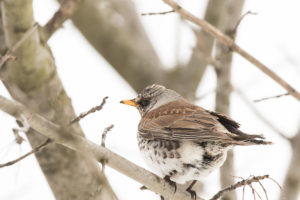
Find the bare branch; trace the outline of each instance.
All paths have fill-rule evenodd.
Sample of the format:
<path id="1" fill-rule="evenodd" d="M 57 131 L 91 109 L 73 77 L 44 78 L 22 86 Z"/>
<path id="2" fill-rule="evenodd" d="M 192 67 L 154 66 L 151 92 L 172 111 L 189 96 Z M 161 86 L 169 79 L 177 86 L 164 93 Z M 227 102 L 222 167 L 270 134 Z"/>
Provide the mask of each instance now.
<path id="1" fill-rule="evenodd" d="M 109 126 L 110 127 L 105 128 L 102 134 L 101 146 L 104 147 L 105 147 L 105 143 L 106 137 L 108 133 L 114 126 L 113 124 Z M 100 172 L 104 173 L 106 162 L 107 161 L 103 160 L 101 161 L 102 167 L 102 171 Z"/>
<path id="2" fill-rule="evenodd" d="M 145 16 L 158 15 L 163 15 L 171 13 L 174 13 L 176 11 L 174 10 L 169 10 L 171 11 L 157 12 L 153 12 L 145 13 L 141 13 L 141 16 Z"/>
<path id="3" fill-rule="evenodd" d="M 46 25 L 39 30 L 40 36 L 42 41 L 45 42 L 52 36 L 55 31 L 62 27 L 62 25 L 67 19 L 71 17 L 74 12 L 75 12 L 81 0 L 63 0 L 59 9 L 55 13 L 52 18 L 48 21 Z"/>
<path id="4" fill-rule="evenodd" d="M 265 188 L 261 182 L 259 180 L 258 182 L 259 184 L 263 190 L 266 197 L 266 200 L 269 200 L 266 189 Z"/>
<path id="5" fill-rule="evenodd" d="M 70 125 L 79 121 L 88 115 L 97 111 L 100 111 L 103 107 L 106 102 L 107 98 L 108 99 L 107 95 L 106 97 L 104 97 L 101 104 L 92 108 L 89 110 L 80 114 L 79 116 L 70 121 L 69 125 Z"/>
<path id="6" fill-rule="evenodd" d="M 106 128 L 105 129 L 102 134 L 101 146 L 104 147 L 105 147 L 105 142 L 107 134 L 114 126 L 113 124 L 108 127 Z"/>
<path id="7" fill-rule="evenodd" d="M 256 195 L 259 197 L 260 200 L 262 200 L 262 199 L 259 193 L 257 192 L 257 190 L 252 186 L 252 184 L 249 184 L 249 186 L 252 189 L 253 197 L 254 197 L 254 200 L 256 199 Z M 255 195 L 255 194 L 257 194 Z"/>
<path id="8" fill-rule="evenodd" d="M 15 53 L 19 59 L 14 62 L 8 62 L 1 71 L 1 76 L 7 89 L 13 98 L 24 103 L 30 110 L 37 112 L 45 118 L 58 124 L 68 125 L 70 120 L 76 117 L 74 110 L 71 104 L 71 100 L 66 93 L 57 72 L 53 55 L 48 46 L 42 43 L 37 30 L 36 30 Z M 105 176 L 101 175 L 99 165 L 96 161 L 86 157 L 61 145 L 54 144 L 48 146 L 45 150 L 35 154 L 41 168 L 56 199 L 71 199 L 75 200 L 88 199 L 117 199 Z M 19 41 L 34 22 L 32 10 L 32 1 L 28 0 L 22 1 L 16 0 L 2 1 L 1 8 L 3 19 L 3 27 L 5 35 L 7 48 L 11 49 L 15 43 Z M 32 128 L 27 135 L 29 141 L 34 147 L 44 141 L 45 137 L 41 135 Z M 85 136 L 78 123 L 68 127 L 70 135 L 77 135 Z M 93 193 L 100 187 L 101 191 L 97 193 Z M 96 195 L 93 197 L 89 196 L 92 193 Z M 48 159 L 44 159 L 46 155 Z M 48 169 L 51 165 L 51 170 Z"/>
<path id="9" fill-rule="evenodd" d="M 292 86 L 282 79 L 275 73 L 269 68 L 261 62 L 244 50 L 239 46 L 228 36 L 224 34 L 206 21 L 196 17 L 196 16 L 184 9 L 174 1 L 172 0 L 162 0 L 171 7 L 177 12 L 184 18 L 200 26 L 207 32 L 212 35 L 222 43 L 232 49 L 258 68 L 267 75 L 284 88 L 292 95 L 297 99 L 300 100 L 300 93 L 294 88 Z"/>
<path id="10" fill-rule="evenodd" d="M 15 137 L 15 142 L 20 145 L 21 143 L 22 145 L 23 141 L 25 141 L 25 139 L 19 135 L 19 131 L 21 130 L 14 128 L 12 129 L 13 131 L 13 133 Z"/>
<path id="11" fill-rule="evenodd" d="M 286 93 L 273 96 L 266 97 L 258 99 L 253 100 L 254 103 L 255 101 L 255 103 L 267 100 L 276 98 L 280 98 L 281 97 L 290 95 L 288 92 Z"/>
<path id="12" fill-rule="evenodd" d="M 24 42 L 25 41 L 26 41 L 33 32 L 37 29 L 38 25 L 36 22 L 29 30 L 28 28 L 28 30 L 19 41 L 14 44 L 12 48 L 8 50 L 4 56 L 0 57 L 0 70 L 4 64 L 9 60 L 14 60 L 17 58 L 13 56 L 13 54 Z"/>
<path id="13" fill-rule="evenodd" d="M 74 12 L 75 11 L 80 0 L 64 0 L 61 5 L 59 9 L 54 15 L 47 23 L 44 27 L 39 29 L 40 38 L 45 42 L 51 37 L 54 32 L 62 26 L 63 22 L 65 22 Z M 0 68 L 9 60 L 13 60 L 17 59 L 13 54 L 29 37 L 39 26 L 36 22 L 23 36 L 13 47 L 6 52 L 6 54 L 0 57 Z"/>
<path id="14" fill-rule="evenodd" d="M 245 102 L 252 111 L 257 116 L 271 129 L 284 139 L 288 140 L 289 141 L 292 139 L 288 137 L 282 132 L 273 124 L 262 115 L 261 113 L 253 104 L 243 93 L 241 90 L 235 87 L 234 91 L 239 95 L 241 99 Z"/>
<path id="15" fill-rule="evenodd" d="M 52 140 L 48 139 L 47 140 L 33 149 L 31 151 L 16 159 L 3 164 L 0 164 L 0 168 L 1 168 L 5 167 L 10 166 L 22 160 L 32 154 L 37 152 L 50 143 L 51 141 Z"/>
<path id="16" fill-rule="evenodd" d="M 163 196 L 168 199 L 177 200 L 190 199 L 190 193 L 186 191 L 184 187 L 178 186 L 176 194 L 174 192 L 174 188 L 167 183 L 167 182 L 156 175 L 138 166 L 124 158 L 114 153 L 109 150 L 94 143 L 79 135 L 75 134 L 69 134 L 67 127 L 61 127 L 54 123 L 37 114 L 32 112 L 22 105 L 20 103 L 11 101 L 4 97 L 0 95 L 0 109 L 18 119 L 19 119 L 22 114 L 26 119 L 29 125 L 35 130 L 47 137 L 51 139 L 56 143 L 60 144 L 78 152 L 86 156 L 96 160 L 100 162 L 105 160 L 107 165 L 135 180 L 146 186 L 150 190 Z M 201 198 L 197 197 L 197 200 L 204 200 Z"/>
<path id="17" fill-rule="evenodd" d="M 235 35 L 240 24 L 244 18 L 248 15 L 255 15 L 259 14 L 251 11 L 247 11 L 247 12 L 243 14 L 237 22 L 233 30 L 232 29 L 232 34 L 234 34 Z"/>
<path id="18" fill-rule="evenodd" d="M 230 186 L 223 189 L 214 195 L 210 200 L 216 200 L 220 198 L 223 194 L 229 191 L 231 191 L 243 186 L 249 185 L 249 187 L 252 183 L 256 182 L 260 182 L 258 181 L 265 179 L 270 178 L 269 175 L 265 175 L 261 176 L 254 176 L 248 179 L 245 179 L 234 184 L 235 185 L 230 185 Z"/>

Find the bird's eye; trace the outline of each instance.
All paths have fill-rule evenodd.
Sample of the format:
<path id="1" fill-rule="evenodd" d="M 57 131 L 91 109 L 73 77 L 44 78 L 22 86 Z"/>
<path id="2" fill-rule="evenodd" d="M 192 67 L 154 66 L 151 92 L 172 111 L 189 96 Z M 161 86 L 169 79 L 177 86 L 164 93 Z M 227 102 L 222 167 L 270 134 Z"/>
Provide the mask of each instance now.
<path id="1" fill-rule="evenodd" d="M 143 99 L 138 103 L 142 106 L 140 107 L 145 107 L 149 105 L 150 101 L 149 99 Z"/>

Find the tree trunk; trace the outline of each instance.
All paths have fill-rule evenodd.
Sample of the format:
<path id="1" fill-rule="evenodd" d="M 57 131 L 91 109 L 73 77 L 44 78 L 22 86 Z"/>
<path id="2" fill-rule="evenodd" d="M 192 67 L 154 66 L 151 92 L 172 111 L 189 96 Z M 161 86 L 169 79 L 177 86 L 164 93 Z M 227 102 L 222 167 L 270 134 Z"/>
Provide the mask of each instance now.
<path id="1" fill-rule="evenodd" d="M 1 76 L 5 85 L 13 98 L 21 102 L 32 110 L 42 115 L 49 120 L 61 125 L 66 125 L 75 115 L 69 98 L 66 94 L 56 71 L 55 63 L 50 50 L 47 45 L 41 45 L 38 33 L 36 30 L 23 44 L 15 53 L 18 58 L 17 60 L 8 62 L 1 70 Z M 56 199 L 60 200 L 71 199 L 75 200 L 90 199 L 116 199 L 105 177 L 100 175 L 100 171 L 98 163 L 76 152 L 56 144 L 51 144 L 36 154 L 38 162 L 52 190 Z M 11 0 L 9 1 L 2 1 L 2 7 L 3 27 L 6 45 L 11 48 L 34 23 L 33 19 L 32 0 Z M 31 145 L 36 146 L 46 139 L 32 130 L 30 130 L 27 135 Z M 68 127 L 70 134 L 84 135 L 78 123 Z"/>
<path id="2" fill-rule="evenodd" d="M 230 111 L 230 97 L 232 89 L 230 81 L 231 76 L 232 52 L 228 47 L 224 45 L 217 41 L 215 59 L 217 62 L 217 66 L 215 66 L 217 77 L 216 100 L 216 106 L 215 111 L 229 115 Z M 234 39 L 235 35 L 235 32 L 233 33 L 235 26 L 239 19 L 241 15 L 242 9 L 244 4 L 244 0 L 238 0 L 240 1 L 232 0 L 227 0 L 228 2 L 227 6 L 220 15 L 223 16 L 220 25 L 220 30 L 230 36 Z M 232 150 L 230 150 L 227 155 L 227 159 L 223 165 L 220 170 L 220 175 L 221 187 L 223 188 L 228 186 L 234 184 L 234 177 L 233 179 L 234 171 L 234 154 Z M 235 191 L 232 191 L 225 194 L 222 198 L 224 200 L 233 200 L 237 199 Z"/>
<path id="3" fill-rule="evenodd" d="M 291 159 L 283 185 L 283 189 L 281 193 L 280 199 L 283 200 L 298 200 L 300 187 L 300 136 L 300 126 L 297 133 L 291 140 L 292 154 L 292 155 Z"/>

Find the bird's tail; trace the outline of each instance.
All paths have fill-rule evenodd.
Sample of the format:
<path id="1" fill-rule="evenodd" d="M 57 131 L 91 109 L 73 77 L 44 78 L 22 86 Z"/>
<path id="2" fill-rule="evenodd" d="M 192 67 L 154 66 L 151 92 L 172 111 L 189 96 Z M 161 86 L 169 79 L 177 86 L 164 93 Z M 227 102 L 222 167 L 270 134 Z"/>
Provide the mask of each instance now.
<path id="1" fill-rule="evenodd" d="M 268 145 L 273 144 L 272 142 L 268 141 L 266 141 L 264 136 L 262 135 L 250 135 L 242 132 L 237 136 L 233 138 L 237 143 L 237 145 Z"/>

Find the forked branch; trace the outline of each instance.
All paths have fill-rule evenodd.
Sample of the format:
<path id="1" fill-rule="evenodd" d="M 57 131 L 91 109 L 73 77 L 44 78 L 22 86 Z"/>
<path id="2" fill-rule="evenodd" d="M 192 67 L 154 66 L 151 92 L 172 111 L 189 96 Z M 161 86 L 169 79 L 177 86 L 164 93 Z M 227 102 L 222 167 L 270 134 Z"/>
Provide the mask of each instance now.
<path id="1" fill-rule="evenodd" d="M 269 68 L 257 59 L 244 50 L 233 41 L 230 37 L 226 35 L 206 21 L 199 18 L 194 15 L 183 8 L 173 0 L 162 0 L 166 3 L 184 18 L 200 26 L 204 30 L 220 41 L 222 43 L 227 46 L 231 49 L 239 54 L 243 57 L 262 71 L 276 82 L 284 88 L 293 96 L 297 99 L 300 100 L 300 93 L 294 88 L 284 80 L 281 78 Z"/>
<path id="2" fill-rule="evenodd" d="M 49 121 L 43 117 L 37 114 L 32 112 L 18 102 L 14 102 L 0 95 L 0 109 L 16 118 L 20 120 L 20 116 L 24 116 L 30 127 L 47 137 L 53 140 L 53 142 L 60 144 L 83 154 L 88 157 L 95 159 L 100 162 L 104 160 L 106 161 L 105 163 L 109 166 L 144 185 L 150 190 L 163 196 L 168 199 L 178 200 L 189 199 L 191 198 L 189 193 L 185 191 L 185 188 L 178 186 L 176 194 L 174 193 L 174 189 L 165 181 L 154 174 L 138 166 L 124 158 L 114 153 L 109 150 L 90 141 L 81 136 L 74 134 L 68 134 L 68 127 L 61 127 Z M 197 200 L 204 200 L 198 197 Z"/>

